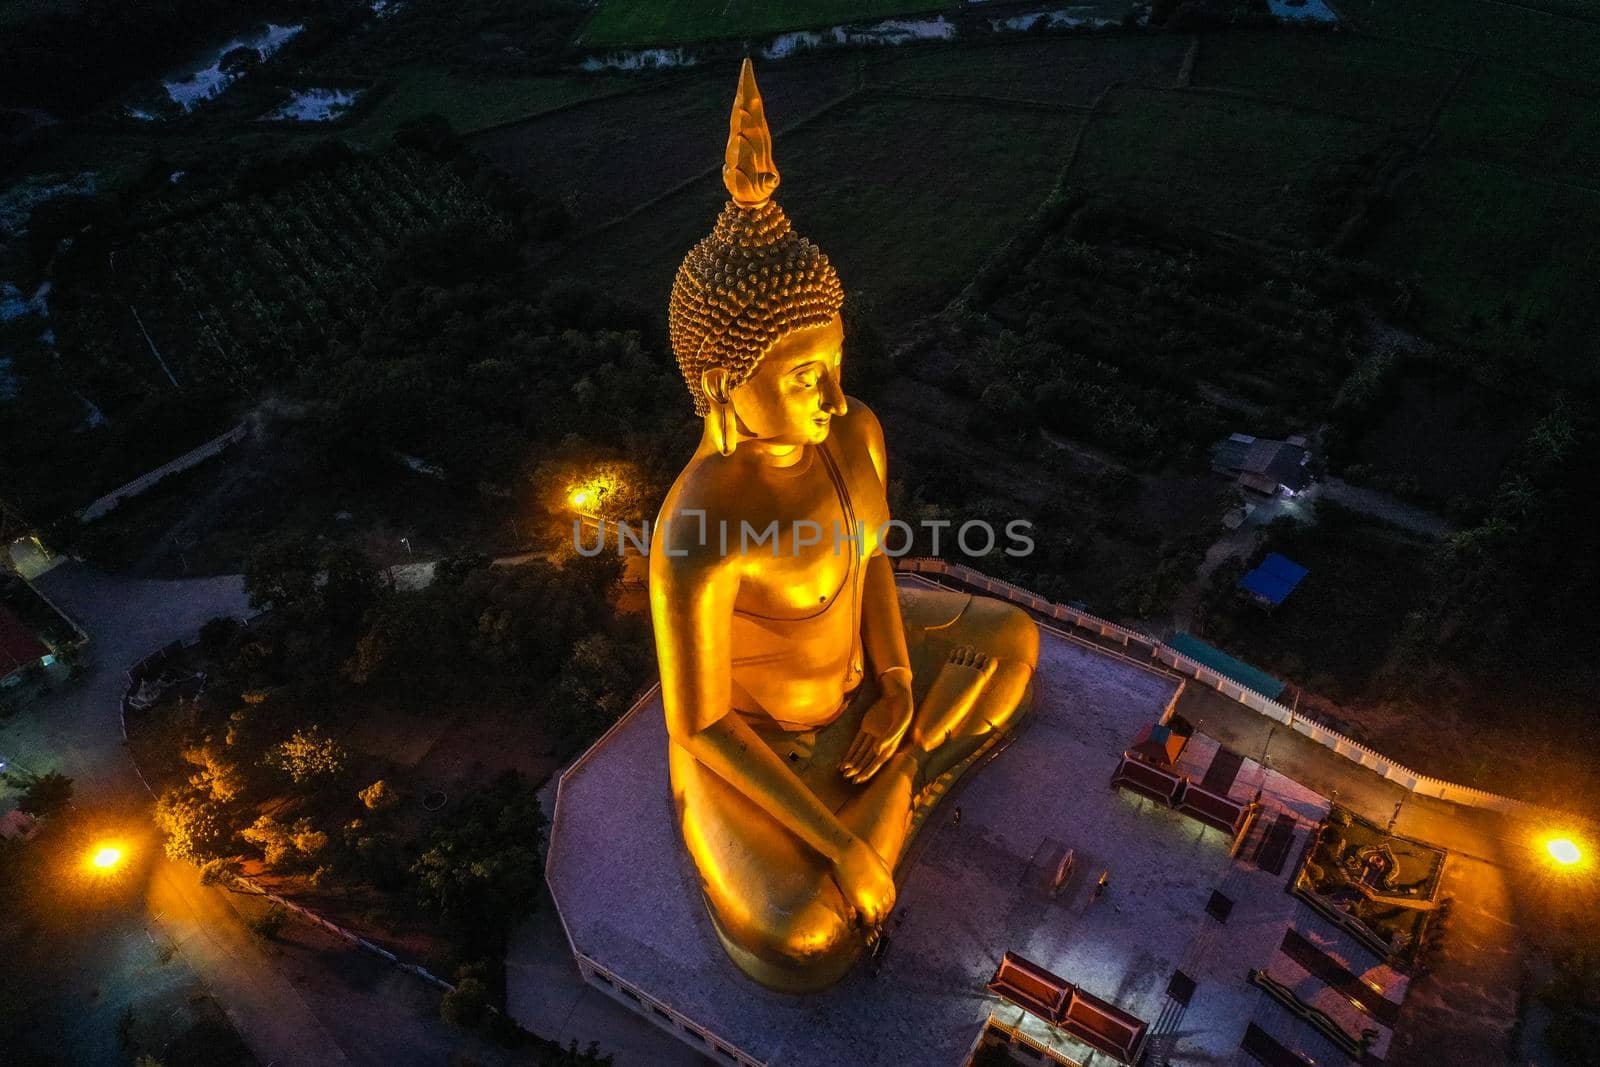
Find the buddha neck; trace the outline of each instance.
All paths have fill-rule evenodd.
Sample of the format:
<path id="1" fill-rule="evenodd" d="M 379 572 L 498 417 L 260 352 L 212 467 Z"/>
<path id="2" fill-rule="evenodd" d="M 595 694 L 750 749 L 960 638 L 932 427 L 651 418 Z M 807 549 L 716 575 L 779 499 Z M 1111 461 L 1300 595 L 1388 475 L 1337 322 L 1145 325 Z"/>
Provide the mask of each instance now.
<path id="1" fill-rule="evenodd" d="M 744 437 L 741 433 L 737 440 L 734 454 L 747 462 L 764 470 L 784 474 L 799 474 L 808 469 L 814 458 L 814 447 L 804 444 L 782 443 L 768 440 Z M 716 450 L 709 430 L 703 435 L 702 448 Z"/>

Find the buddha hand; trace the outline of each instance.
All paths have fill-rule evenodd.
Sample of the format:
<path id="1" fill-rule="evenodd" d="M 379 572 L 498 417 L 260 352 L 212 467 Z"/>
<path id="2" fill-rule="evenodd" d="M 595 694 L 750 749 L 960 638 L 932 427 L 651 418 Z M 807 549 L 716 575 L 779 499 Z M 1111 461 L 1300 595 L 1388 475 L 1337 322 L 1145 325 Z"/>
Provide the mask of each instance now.
<path id="1" fill-rule="evenodd" d="M 894 906 L 896 891 L 890 871 L 877 853 L 864 839 L 855 836 L 835 861 L 833 867 L 833 877 L 851 911 L 851 918 L 866 930 L 876 929 L 886 921 Z"/>
<path id="2" fill-rule="evenodd" d="M 901 668 L 885 672 L 879 679 L 880 692 L 865 713 L 857 735 L 839 766 L 840 771 L 846 779 L 858 784 L 870 780 L 897 750 L 913 720 L 915 704 L 910 682 L 910 672 Z"/>

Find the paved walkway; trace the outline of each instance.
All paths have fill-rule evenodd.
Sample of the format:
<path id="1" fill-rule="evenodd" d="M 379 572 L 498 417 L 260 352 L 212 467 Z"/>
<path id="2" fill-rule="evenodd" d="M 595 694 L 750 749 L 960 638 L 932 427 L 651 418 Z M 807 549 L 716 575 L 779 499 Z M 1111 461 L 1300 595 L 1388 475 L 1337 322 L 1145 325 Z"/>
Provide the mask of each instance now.
<path id="1" fill-rule="evenodd" d="M 1209 689 L 1190 682 L 1180 700 L 1177 711 L 1238 753 L 1266 761 L 1274 768 L 1383 826 L 1397 814 L 1393 830 L 1449 849 L 1440 893 L 1453 899 L 1441 951 L 1434 955 L 1431 971 L 1413 981 L 1402 1009 L 1389 1059 L 1393 1063 L 1452 1062 L 1515 1062 L 1519 1051 L 1513 1044 L 1518 991 L 1530 942 L 1537 938 L 1540 925 L 1522 891 L 1537 860 L 1531 850 L 1542 827 L 1505 815 L 1418 795 Z"/>

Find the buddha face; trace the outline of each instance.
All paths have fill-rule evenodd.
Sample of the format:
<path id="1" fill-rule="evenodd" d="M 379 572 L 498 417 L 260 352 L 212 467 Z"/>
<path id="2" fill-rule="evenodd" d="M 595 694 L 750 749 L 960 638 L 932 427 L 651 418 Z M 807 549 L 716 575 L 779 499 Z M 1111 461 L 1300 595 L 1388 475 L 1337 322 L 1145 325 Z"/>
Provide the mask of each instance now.
<path id="1" fill-rule="evenodd" d="M 742 436 L 780 445 L 820 444 L 827 438 L 832 416 L 845 414 L 847 406 L 839 377 L 844 335 L 841 318 L 836 313 L 827 324 L 796 330 L 781 337 L 764 356 L 749 379 L 730 393 Z"/>

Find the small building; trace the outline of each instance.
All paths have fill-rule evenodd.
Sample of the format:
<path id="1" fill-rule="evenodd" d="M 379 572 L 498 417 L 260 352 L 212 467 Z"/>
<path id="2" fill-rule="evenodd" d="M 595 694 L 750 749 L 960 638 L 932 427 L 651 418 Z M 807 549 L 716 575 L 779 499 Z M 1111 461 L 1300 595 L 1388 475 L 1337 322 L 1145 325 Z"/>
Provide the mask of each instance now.
<path id="1" fill-rule="evenodd" d="M 1309 572 L 1308 568 L 1288 559 L 1279 553 L 1271 553 L 1256 567 L 1243 576 L 1237 584 L 1237 588 L 1247 593 L 1257 604 L 1270 609 L 1280 605 Z"/>
<path id="2" fill-rule="evenodd" d="M 16 684 L 27 669 L 36 665 L 48 665 L 51 660 L 51 651 L 20 618 L 4 604 L 0 604 L 0 686 Z"/>
<path id="3" fill-rule="evenodd" d="M 1241 487 L 1270 496 L 1277 496 L 1280 492 L 1299 493 L 1310 483 L 1309 467 L 1311 456 L 1305 437 L 1293 436 L 1283 440 L 1260 438 L 1236 432 L 1212 448 L 1212 467 L 1214 471 L 1233 477 Z"/>
<path id="4" fill-rule="evenodd" d="M 1271 700 L 1276 700 L 1286 687 L 1285 683 L 1201 640 L 1188 633 L 1180 632 L 1167 639 L 1166 645 L 1189 659 Z"/>
<path id="5" fill-rule="evenodd" d="M 1128 750 L 1157 766 L 1169 767 L 1176 763 L 1181 754 L 1189 735 L 1164 723 L 1154 723 L 1143 727 Z"/>
<path id="6" fill-rule="evenodd" d="M 38 819 L 34 816 L 19 810 L 14 809 L 0 817 L 0 839 L 15 840 L 31 840 L 39 831 Z"/>

